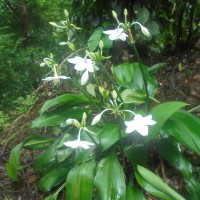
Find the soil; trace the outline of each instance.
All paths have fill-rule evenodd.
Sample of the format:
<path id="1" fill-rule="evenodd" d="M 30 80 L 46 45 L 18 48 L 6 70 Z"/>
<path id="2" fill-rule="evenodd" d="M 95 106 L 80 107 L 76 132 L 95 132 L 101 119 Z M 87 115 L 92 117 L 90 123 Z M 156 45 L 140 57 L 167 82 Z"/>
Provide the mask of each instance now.
<path id="1" fill-rule="evenodd" d="M 167 63 L 166 67 L 165 67 L 157 72 L 156 77 L 158 81 L 159 88 L 157 94 L 157 98 L 161 102 L 169 101 L 174 100 L 186 102 L 189 104 L 186 108 L 188 110 L 192 109 L 193 114 L 199 117 L 200 115 L 200 107 L 199 109 L 200 101 L 200 55 L 198 50 L 193 50 L 186 53 L 164 57 L 163 61 Z M 29 151 L 23 150 L 21 154 L 21 161 L 23 168 L 21 171 L 19 182 L 12 182 L 6 175 L 6 164 L 8 161 L 10 152 L 12 145 L 7 145 L 4 149 L 4 145 L 0 145 L 0 153 L 1 151 L 0 160 L 0 200 L 38 200 L 43 199 L 43 195 L 37 191 L 37 187 L 36 182 L 40 175 L 35 174 L 32 168 L 32 164 L 33 156 Z M 5 137 L 8 132 L 5 131 L 3 133 Z M 29 122 L 30 120 L 33 118 L 29 118 Z"/>

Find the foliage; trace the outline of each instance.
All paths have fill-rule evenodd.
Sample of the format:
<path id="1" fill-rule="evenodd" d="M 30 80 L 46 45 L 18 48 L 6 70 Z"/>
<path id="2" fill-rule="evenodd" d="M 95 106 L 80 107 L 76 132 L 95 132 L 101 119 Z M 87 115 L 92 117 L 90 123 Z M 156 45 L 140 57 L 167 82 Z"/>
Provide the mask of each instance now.
<path id="1" fill-rule="evenodd" d="M 72 50 L 60 64 L 52 56 L 46 57 L 41 64 L 42 67 L 47 66 L 55 75 L 51 77 L 47 77 L 44 81 L 52 81 L 52 85 L 58 85 L 63 81 L 72 88 L 70 92 L 58 96 L 45 102 L 40 111 L 39 117 L 33 122 L 32 127 L 37 128 L 50 126 L 60 131 L 47 135 L 30 135 L 27 139 L 12 150 L 6 169 L 9 176 L 14 181 L 18 180 L 17 173 L 20 165 L 19 158 L 20 149 L 40 150 L 34 161 L 35 172 L 42 174 L 38 184 L 39 190 L 46 192 L 53 191 L 46 199 L 56 199 L 59 192 L 65 188 L 66 199 L 135 199 L 146 199 L 146 192 L 157 198 L 182 200 L 190 198 L 198 200 L 200 188 L 197 181 L 196 166 L 184 157 L 180 146 L 189 149 L 199 155 L 200 154 L 199 133 L 200 120 L 183 110 L 185 103 L 172 101 L 161 103 L 156 99 L 157 83 L 154 74 L 159 68 L 164 67 L 163 63 L 154 65 L 153 70 L 142 63 L 135 44 L 137 39 L 133 36 L 137 35 L 138 40 L 146 39 L 152 33 L 139 22 L 147 22 L 150 13 L 144 8 L 137 16 L 140 21 L 129 22 L 127 18 L 128 12 L 124 10 L 125 20 L 123 24 L 114 11 L 113 16 L 119 25 L 117 29 L 104 32 L 102 27 L 96 28 L 86 43 L 88 47 L 84 44 L 79 35 L 80 28 L 74 24 L 70 14 L 65 10 L 65 21 L 49 23 L 54 27 L 67 35 L 67 39 L 62 43 Z M 157 174 L 153 173 L 152 157 L 157 157 L 157 153 L 182 175 L 185 185 L 185 189 L 178 191 L 168 186 Z M 126 62 L 109 65 L 110 56 L 105 56 L 116 42 L 105 44 L 109 39 L 116 40 L 128 41 L 137 58 L 137 62 Z M 68 75 L 63 77 L 64 71 Z"/>

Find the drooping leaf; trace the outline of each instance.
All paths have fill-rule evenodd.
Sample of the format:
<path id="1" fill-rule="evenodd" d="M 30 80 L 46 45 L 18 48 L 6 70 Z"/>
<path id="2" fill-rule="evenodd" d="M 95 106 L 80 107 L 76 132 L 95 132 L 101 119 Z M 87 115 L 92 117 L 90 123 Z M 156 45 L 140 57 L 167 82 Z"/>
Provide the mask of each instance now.
<path id="1" fill-rule="evenodd" d="M 160 28 L 157 22 L 155 21 L 151 21 L 147 23 L 146 26 L 148 29 L 151 35 L 155 35 L 160 34 Z"/>
<path id="2" fill-rule="evenodd" d="M 80 119 L 81 118 L 83 113 L 85 110 L 84 108 L 76 107 L 69 108 L 65 106 L 58 106 L 58 107 L 48 112 L 46 112 L 42 114 L 37 118 L 33 121 L 32 128 L 36 128 L 48 126 L 59 126 L 59 127 L 63 124 L 65 124 L 66 120 L 70 118 L 76 119 Z"/>
<path id="3" fill-rule="evenodd" d="M 39 181 L 38 186 L 39 190 L 43 191 L 44 192 L 50 191 L 52 188 L 58 185 L 64 181 L 72 166 L 73 165 L 65 162 L 63 162 L 58 164 L 53 166 L 53 167 L 46 171 L 45 172 L 45 173 L 41 178 Z"/>
<path id="4" fill-rule="evenodd" d="M 66 109 L 68 107 L 77 106 L 81 104 L 85 104 L 89 102 L 88 98 L 85 95 L 81 94 L 64 94 L 62 95 L 61 95 L 55 98 L 49 100 L 45 102 L 40 111 L 40 115 L 41 114 L 46 111 L 50 108 L 57 105 L 66 105 Z"/>
<path id="5" fill-rule="evenodd" d="M 61 139 L 59 137 L 55 142 L 42 153 L 38 155 L 35 159 L 34 166 L 35 171 L 38 172 L 44 170 L 50 166 L 50 164 L 54 163 L 56 158 L 56 150 L 57 146 L 59 143 Z"/>
<path id="6" fill-rule="evenodd" d="M 29 149 L 33 150 L 38 149 L 44 148 L 45 147 L 52 143 L 53 140 L 54 142 L 54 138 L 49 137 L 40 135 L 36 135 L 36 134 L 34 135 L 30 135 L 24 142 L 24 143 L 23 147 Z"/>
<path id="7" fill-rule="evenodd" d="M 141 166 L 138 166 L 137 168 L 139 173 L 144 180 L 157 189 L 170 197 L 171 197 L 171 199 L 181 200 L 185 200 L 184 198 L 171 188 L 165 183 L 164 184 L 163 180 L 152 172 L 145 168 Z"/>
<path id="8" fill-rule="evenodd" d="M 185 183 L 185 187 L 186 187 L 188 194 L 188 198 L 186 199 L 191 199 L 196 200 L 200 199 L 200 184 L 193 172 L 193 167 L 189 161 L 184 157 L 179 149 L 178 144 L 171 138 L 166 138 L 168 139 L 163 139 L 158 142 L 156 146 L 159 151 L 160 155 L 166 160 L 178 171 L 183 175 Z"/>
<path id="9" fill-rule="evenodd" d="M 149 183 L 136 171 L 135 172 L 135 177 L 140 186 L 150 194 L 156 197 L 166 200 L 173 200 L 170 196 L 159 190 L 155 187 L 153 186 Z"/>
<path id="10" fill-rule="evenodd" d="M 87 45 L 90 51 L 96 51 L 94 50 L 98 47 L 101 37 L 101 36 L 103 32 L 103 28 L 101 27 L 97 28 L 96 28 L 91 36 L 88 41 Z"/>
<path id="11" fill-rule="evenodd" d="M 6 163 L 6 172 L 9 177 L 14 181 L 18 181 L 18 176 L 17 172 L 19 167 L 19 157 L 21 149 L 23 145 L 23 143 L 21 143 L 19 144 L 12 149 L 10 154 L 9 161 L 10 162 Z"/>
<path id="12" fill-rule="evenodd" d="M 200 119 L 199 119 L 193 115 L 186 111 L 182 110 L 180 110 L 172 115 L 165 125 L 164 124 L 163 130 L 167 133 L 173 137 L 179 142 L 188 148 L 192 150 L 198 154 L 199 156 L 200 154 Z"/>
<path id="13" fill-rule="evenodd" d="M 94 172 L 96 164 L 94 160 L 91 160 L 76 166 L 72 168 L 67 177 L 66 186 L 66 198 L 69 200 L 92 200 L 93 188 L 94 176 Z"/>
<path id="14" fill-rule="evenodd" d="M 122 167 L 119 162 L 118 159 L 114 153 L 113 153 L 108 156 L 107 157 L 102 159 L 97 166 L 96 174 L 94 182 L 94 184 L 97 190 L 97 192 L 101 200 L 115 199 L 116 200 L 125 200 L 126 187 L 125 183 L 125 179 Z"/>
<path id="15" fill-rule="evenodd" d="M 174 101 L 175 102 L 170 102 L 162 103 L 154 107 L 151 111 L 152 117 L 155 122 L 156 120 L 156 124 L 152 126 L 149 127 L 150 130 L 148 136 L 145 137 L 145 141 L 148 142 L 154 138 L 155 138 L 157 134 L 159 134 L 160 129 L 161 129 L 166 121 L 178 110 L 183 107 L 187 105 L 187 104 L 182 102 L 178 102 Z"/>
<path id="16" fill-rule="evenodd" d="M 154 65 L 149 68 L 148 70 L 150 74 L 154 74 L 158 72 L 158 70 L 166 66 L 168 64 L 166 63 L 158 63 Z"/>

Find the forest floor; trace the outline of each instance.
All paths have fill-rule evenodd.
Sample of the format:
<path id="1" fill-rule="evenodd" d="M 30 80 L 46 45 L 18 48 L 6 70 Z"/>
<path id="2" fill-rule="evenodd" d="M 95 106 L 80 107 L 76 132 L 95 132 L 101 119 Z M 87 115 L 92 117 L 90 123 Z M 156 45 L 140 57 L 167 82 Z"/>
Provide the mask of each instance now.
<path id="1" fill-rule="evenodd" d="M 185 109 L 189 110 L 198 117 L 200 117 L 200 108 L 198 107 L 200 104 L 200 55 L 198 50 L 194 50 L 183 54 L 180 54 L 169 56 L 163 58 L 163 62 L 167 62 L 167 66 L 157 72 L 156 76 L 158 81 L 159 89 L 157 93 L 157 99 L 161 102 L 176 100 L 185 102 L 189 104 Z M 19 182 L 13 182 L 6 176 L 6 172 L 5 167 L 8 160 L 12 145 L 8 145 L 4 146 L 0 144 L 0 153 L 1 151 L 0 160 L 0 200 L 38 200 L 43 199 L 43 195 L 37 191 L 37 187 L 36 182 L 40 176 L 36 174 L 35 175 L 32 166 L 33 154 L 24 149 L 21 153 L 21 157 L 20 159 L 24 167 L 20 174 Z M 8 133 L 12 130 L 8 130 L 3 132 L 4 136 L 0 132 L 0 142 Z M 33 119 L 27 116 L 27 117 L 30 121 Z M 27 134 L 28 129 L 24 130 Z M 23 127 L 27 127 L 27 125 Z"/>

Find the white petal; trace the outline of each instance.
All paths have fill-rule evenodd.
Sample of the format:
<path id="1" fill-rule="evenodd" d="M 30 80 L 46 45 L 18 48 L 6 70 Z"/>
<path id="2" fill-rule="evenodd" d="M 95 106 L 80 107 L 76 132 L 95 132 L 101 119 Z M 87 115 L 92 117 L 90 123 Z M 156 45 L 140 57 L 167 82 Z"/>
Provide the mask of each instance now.
<path id="1" fill-rule="evenodd" d="M 64 142 L 64 144 L 65 146 L 73 148 L 77 148 L 79 145 L 80 141 L 74 140 L 76 141 L 72 141 Z"/>
<path id="2" fill-rule="evenodd" d="M 119 36 L 119 39 L 121 39 L 119 40 L 126 41 L 127 34 L 123 33 Z"/>
<path id="3" fill-rule="evenodd" d="M 90 147 L 91 146 L 95 144 L 90 142 L 85 141 L 81 141 L 80 144 L 81 147 L 85 149 L 89 149 Z"/>
<path id="4" fill-rule="evenodd" d="M 48 77 L 41 80 L 48 81 L 55 80 L 55 77 Z"/>
<path id="5" fill-rule="evenodd" d="M 59 79 L 70 79 L 70 77 L 63 76 L 59 76 Z"/>
<path id="6" fill-rule="evenodd" d="M 67 62 L 71 62 L 69 63 L 75 64 L 80 63 L 84 61 L 84 59 L 78 56 L 75 57 L 67 60 L 69 61 Z"/>
<path id="7" fill-rule="evenodd" d="M 148 125 L 153 125 L 157 123 L 153 120 L 152 119 L 152 115 L 149 115 L 143 118 L 145 120 L 145 124 Z"/>
<path id="8" fill-rule="evenodd" d="M 87 64 L 86 67 L 87 71 L 92 72 L 94 72 L 94 68 L 93 64 Z"/>
<path id="9" fill-rule="evenodd" d="M 83 62 L 79 62 L 81 63 L 77 63 L 74 68 L 76 69 L 74 70 L 81 71 L 82 71 L 86 69 L 86 64 Z"/>
<path id="10" fill-rule="evenodd" d="M 136 130 L 136 128 L 135 121 L 133 120 L 131 121 L 125 121 L 125 125 L 127 126 L 126 133 L 130 133 Z"/>
<path id="11" fill-rule="evenodd" d="M 107 35 L 114 34 L 116 29 L 115 30 L 111 30 L 103 31 L 104 34 L 109 34 Z"/>
<path id="12" fill-rule="evenodd" d="M 83 74 L 81 80 L 81 85 L 85 85 L 87 82 L 89 78 L 89 75 L 87 69 Z"/>
<path id="13" fill-rule="evenodd" d="M 148 134 L 148 126 L 138 126 L 136 130 L 137 130 L 137 132 L 141 134 L 143 136 L 147 136 Z"/>

